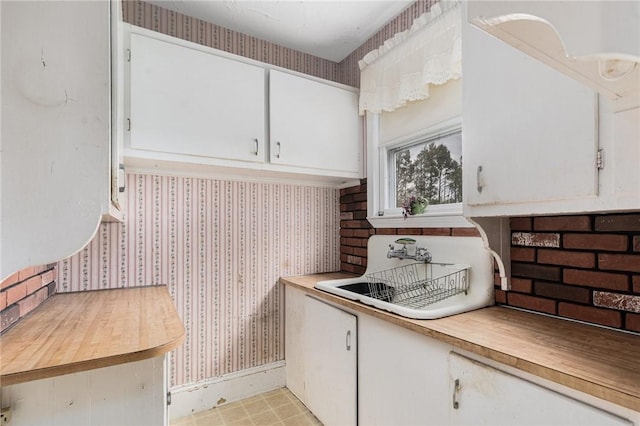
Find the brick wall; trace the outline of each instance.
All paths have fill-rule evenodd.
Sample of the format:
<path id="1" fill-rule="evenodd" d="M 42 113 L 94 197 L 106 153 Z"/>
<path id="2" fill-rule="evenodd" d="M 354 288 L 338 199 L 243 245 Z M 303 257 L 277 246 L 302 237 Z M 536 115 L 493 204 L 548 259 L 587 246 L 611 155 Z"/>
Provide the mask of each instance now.
<path id="1" fill-rule="evenodd" d="M 636 332 L 640 332 L 640 213 L 624 214 L 603 214 L 545 217 L 520 217 L 511 219 L 512 237 L 511 257 L 512 277 L 512 290 L 508 292 L 501 291 L 496 278 L 496 303 Z M 366 271 L 367 241 L 370 235 L 379 234 L 478 236 L 477 230 L 466 228 L 372 228 L 366 219 L 367 199 L 367 184 L 364 178 L 359 185 L 342 189 L 340 195 L 341 226 L 340 235 L 341 271 L 362 274 Z"/>
<path id="2" fill-rule="evenodd" d="M 367 184 L 366 179 L 362 179 L 359 185 L 342 189 L 340 193 L 340 254 L 342 271 L 360 274 L 365 273 L 367 261 L 367 244 L 369 236 L 376 234 L 387 235 L 426 235 L 449 236 L 479 236 L 478 232 L 473 228 L 372 228 L 366 218 L 367 214 Z"/>
<path id="3" fill-rule="evenodd" d="M 55 264 L 26 268 L 11 275 L 0 283 L 0 333 L 6 330 L 20 319 L 32 311 L 56 292 L 57 269 L 55 268 Z"/>
<path id="4" fill-rule="evenodd" d="M 640 333 L 640 213 L 624 214 L 586 215 L 546 217 L 523 217 L 511 219 L 512 239 L 511 255 L 512 277 L 512 290 L 506 293 L 496 288 L 496 301 L 499 303 Z"/>

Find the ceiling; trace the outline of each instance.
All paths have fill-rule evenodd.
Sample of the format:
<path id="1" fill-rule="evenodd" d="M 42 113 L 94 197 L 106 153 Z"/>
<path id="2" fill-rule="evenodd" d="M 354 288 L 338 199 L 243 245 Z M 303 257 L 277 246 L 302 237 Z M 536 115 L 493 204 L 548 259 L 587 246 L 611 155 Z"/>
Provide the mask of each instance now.
<path id="1" fill-rule="evenodd" d="M 345 58 L 413 2 L 413 0 L 354 0 L 342 1 L 320 0 L 264 0 L 260 1 L 238 0 L 151 0 L 147 2 L 277 44 L 333 61 L 338 62 Z"/>

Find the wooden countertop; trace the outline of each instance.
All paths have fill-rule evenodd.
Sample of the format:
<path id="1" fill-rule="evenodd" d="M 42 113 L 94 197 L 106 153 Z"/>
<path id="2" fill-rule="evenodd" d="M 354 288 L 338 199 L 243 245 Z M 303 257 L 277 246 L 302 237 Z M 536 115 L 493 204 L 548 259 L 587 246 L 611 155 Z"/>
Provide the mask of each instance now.
<path id="1" fill-rule="evenodd" d="M 344 272 L 282 278 L 281 283 L 301 289 L 322 299 L 390 322 L 484 357 L 633 410 L 640 411 L 640 336 L 547 316 L 496 306 L 435 320 L 412 320 L 312 288 L 320 280 L 354 277 Z"/>
<path id="2" fill-rule="evenodd" d="M 165 286 L 131 288 L 56 294 L 0 337 L 0 384 L 7 385 L 110 366 L 159 356 L 175 348 L 183 341 L 185 330 Z"/>

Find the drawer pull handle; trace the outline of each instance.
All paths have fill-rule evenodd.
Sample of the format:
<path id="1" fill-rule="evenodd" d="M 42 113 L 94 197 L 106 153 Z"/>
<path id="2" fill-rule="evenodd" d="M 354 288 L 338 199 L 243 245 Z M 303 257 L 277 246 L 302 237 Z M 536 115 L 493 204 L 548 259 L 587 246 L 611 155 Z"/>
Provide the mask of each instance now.
<path id="1" fill-rule="evenodd" d="M 255 147 L 254 154 L 255 155 L 257 156 L 259 152 L 259 140 L 256 138 L 254 138 Z"/>
<path id="2" fill-rule="evenodd" d="M 349 351 L 351 350 L 351 332 L 349 329 L 346 334 L 346 350 Z"/>
<path id="3" fill-rule="evenodd" d="M 454 388 L 452 400 L 454 410 L 459 408 L 459 404 L 458 397 L 460 389 L 460 383 L 459 379 L 456 379 L 454 383 Z"/>

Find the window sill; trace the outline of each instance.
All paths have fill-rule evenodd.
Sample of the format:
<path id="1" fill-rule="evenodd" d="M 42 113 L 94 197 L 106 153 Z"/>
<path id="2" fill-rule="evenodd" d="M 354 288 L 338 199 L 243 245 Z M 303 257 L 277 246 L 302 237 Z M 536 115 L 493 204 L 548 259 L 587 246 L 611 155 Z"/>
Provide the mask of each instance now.
<path id="1" fill-rule="evenodd" d="M 474 228 L 475 226 L 459 213 L 446 214 L 439 212 L 437 213 L 428 213 L 417 215 L 409 216 L 405 219 L 402 214 L 393 214 L 381 216 L 370 216 L 366 218 L 374 228 Z"/>

